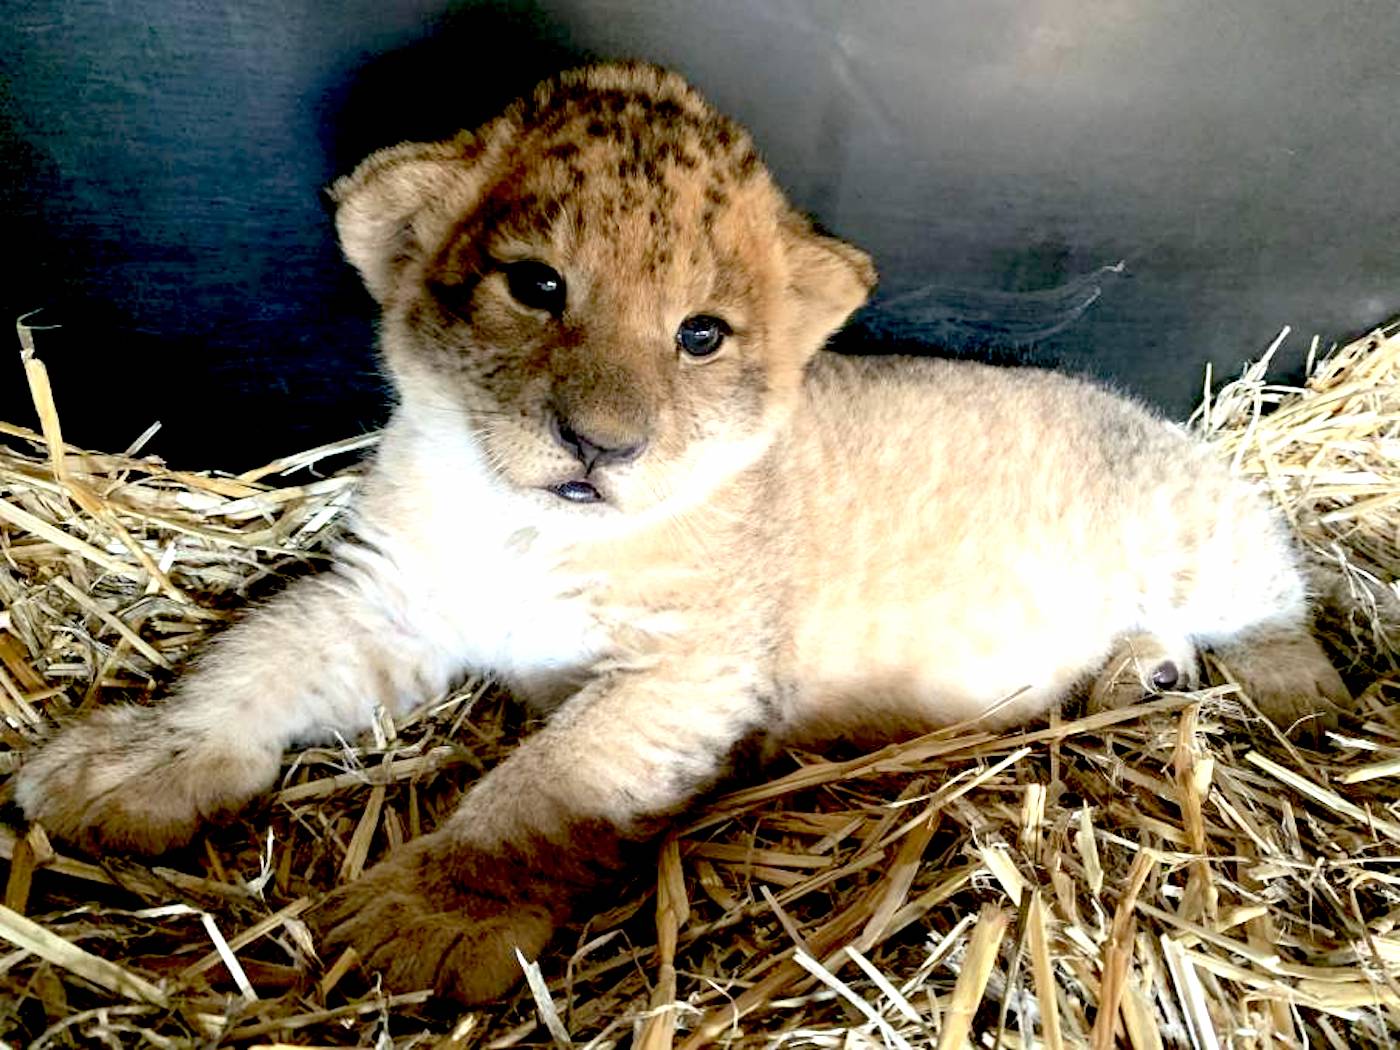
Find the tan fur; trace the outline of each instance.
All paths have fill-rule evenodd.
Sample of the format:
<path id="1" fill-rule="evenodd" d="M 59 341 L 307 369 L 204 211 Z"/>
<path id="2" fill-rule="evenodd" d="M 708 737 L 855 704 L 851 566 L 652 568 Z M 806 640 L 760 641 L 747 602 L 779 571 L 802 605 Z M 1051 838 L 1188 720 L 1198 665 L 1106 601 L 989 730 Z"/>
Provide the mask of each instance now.
<path id="1" fill-rule="evenodd" d="M 298 584 L 221 640 L 165 706 L 106 714 L 66 730 L 22 769 L 17 796 L 28 814 L 62 836 L 156 850 L 189 837 L 200 819 L 239 804 L 274 781 L 280 753 L 291 741 L 364 729 L 378 704 L 402 712 L 472 667 L 493 671 L 554 713 L 545 727 L 475 786 L 446 825 L 377 866 L 330 904 L 325 925 L 398 989 L 428 984 L 469 1001 L 497 995 L 518 977 L 514 947 L 537 953 L 568 908 L 718 777 L 741 741 L 875 740 L 972 718 L 998 725 L 1034 716 L 1095 672 L 1122 698 L 1124 654 L 1173 659 L 1191 675 L 1197 646 L 1216 646 L 1265 712 L 1285 716 L 1345 694 L 1307 630 L 1305 593 L 1284 526 L 1267 503 L 1176 429 L 1128 400 L 1063 375 L 935 361 L 836 358 L 819 350 L 872 286 L 874 270 L 860 251 L 818 234 L 785 203 L 745 135 L 672 74 L 636 65 L 598 67 L 558 78 L 472 136 L 379 152 L 335 187 L 341 243 L 383 308 L 382 348 L 401 400 L 357 503 L 354 532 L 335 573 Z M 563 312 L 527 308 L 514 298 L 502 267 L 525 259 L 548 263 L 568 284 Z M 720 316 L 733 331 L 714 357 L 694 360 L 677 349 L 677 327 L 694 315 Z M 560 423 L 635 455 L 588 469 L 557 433 Z M 570 481 L 593 484 L 600 502 L 570 503 L 550 489 Z M 1283 662 L 1245 655 L 1261 638 Z"/>

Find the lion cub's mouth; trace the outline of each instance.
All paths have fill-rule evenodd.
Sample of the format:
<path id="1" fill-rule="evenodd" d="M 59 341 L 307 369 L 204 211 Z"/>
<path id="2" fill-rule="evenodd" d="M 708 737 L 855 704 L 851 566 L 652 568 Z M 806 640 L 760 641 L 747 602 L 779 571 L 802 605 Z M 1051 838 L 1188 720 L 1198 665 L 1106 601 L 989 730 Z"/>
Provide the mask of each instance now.
<path id="1" fill-rule="evenodd" d="M 597 488 L 589 481 L 578 479 L 574 479 L 549 487 L 548 491 L 561 498 L 568 501 L 581 504 L 603 502 L 603 497 Z"/>

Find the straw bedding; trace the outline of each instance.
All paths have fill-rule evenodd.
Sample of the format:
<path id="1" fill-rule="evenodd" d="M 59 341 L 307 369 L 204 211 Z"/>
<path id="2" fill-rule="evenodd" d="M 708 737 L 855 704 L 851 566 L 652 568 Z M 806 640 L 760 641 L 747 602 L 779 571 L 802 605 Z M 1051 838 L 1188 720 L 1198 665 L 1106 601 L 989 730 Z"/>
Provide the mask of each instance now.
<path id="1" fill-rule="evenodd" d="M 0 1039 L 16 1046 L 316 1045 L 498 1047 L 517 1045 L 819 1047 L 1390 1047 L 1400 1040 L 1400 622 L 1400 327 L 1311 359 L 1304 389 L 1269 386 L 1265 359 L 1204 402 L 1191 424 L 1278 498 L 1314 560 L 1326 638 L 1361 702 L 1320 753 L 1297 750 L 1260 718 L 1219 666 L 1211 688 L 1083 718 L 1068 706 L 1044 723 L 1001 735 L 963 728 L 862 755 L 789 755 L 769 780 L 708 802 L 593 916 L 563 931 L 515 997 L 493 1008 L 464 1011 L 417 991 L 389 996 L 350 957 L 321 954 L 304 918 L 317 899 L 398 844 L 436 825 L 457 795 L 529 730 L 522 712 L 487 681 L 471 681 L 397 725 L 385 717 L 370 738 L 288 755 L 280 787 L 240 816 L 159 859 L 84 855 L 24 825 L 12 804 L 0 811 L 0 873 L 8 869 L 0 926 Z M 356 480 L 355 468 L 333 469 L 373 437 L 310 451 L 239 476 L 172 471 L 138 450 L 102 455 L 64 445 L 42 363 L 24 351 L 41 427 L 0 426 L 0 798 L 10 802 L 9 776 L 56 726 L 102 703 L 151 700 L 201 642 L 280 578 L 318 567 Z"/>

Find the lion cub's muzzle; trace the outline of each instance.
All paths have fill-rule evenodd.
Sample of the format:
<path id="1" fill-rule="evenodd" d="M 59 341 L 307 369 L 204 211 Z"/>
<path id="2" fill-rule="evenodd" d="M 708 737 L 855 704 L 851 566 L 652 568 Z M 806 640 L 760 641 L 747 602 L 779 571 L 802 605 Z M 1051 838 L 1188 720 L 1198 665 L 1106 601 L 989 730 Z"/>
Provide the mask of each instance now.
<path id="1" fill-rule="evenodd" d="M 586 473 L 591 473 L 593 468 L 630 462 L 639 457 L 647 445 L 647 437 L 617 433 L 608 434 L 596 428 L 583 429 L 559 413 L 555 412 L 550 415 L 551 431 L 557 442 L 577 458 L 584 467 Z"/>
<path id="2" fill-rule="evenodd" d="M 587 423 L 582 425 L 556 409 L 550 413 L 550 428 L 555 441 L 572 455 L 582 467 L 582 477 L 569 480 L 553 486 L 550 491 L 569 502 L 590 503 L 603 501 L 602 495 L 590 479 L 597 469 L 632 462 L 640 456 L 648 444 L 646 435 Z"/>

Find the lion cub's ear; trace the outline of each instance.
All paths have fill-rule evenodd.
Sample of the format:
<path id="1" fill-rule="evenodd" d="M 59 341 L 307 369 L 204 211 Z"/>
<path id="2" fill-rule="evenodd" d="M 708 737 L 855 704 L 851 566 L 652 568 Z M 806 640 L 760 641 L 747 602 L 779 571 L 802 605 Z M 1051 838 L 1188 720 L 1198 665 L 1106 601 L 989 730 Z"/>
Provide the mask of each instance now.
<path id="1" fill-rule="evenodd" d="M 360 273 L 369 291 L 381 305 L 387 302 L 405 266 L 437 248 L 450 231 L 474 209 L 496 167 L 510 128 L 501 120 L 477 132 L 438 143 L 405 143 L 378 151 L 360 163 L 351 175 L 338 179 L 327 191 L 337 207 L 335 220 L 343 252 Z"/>
<path id="2" fill-rule="evenodd" d="M 796 318 L 799 339 L 814 352 L 864 303 L 877 278 L 873 262 L 865 252 L 838 239 L 817 233 L 806 219 L 793 213 L 782 228 L 789 262 L 789 289 L 799 303 Z"/>

